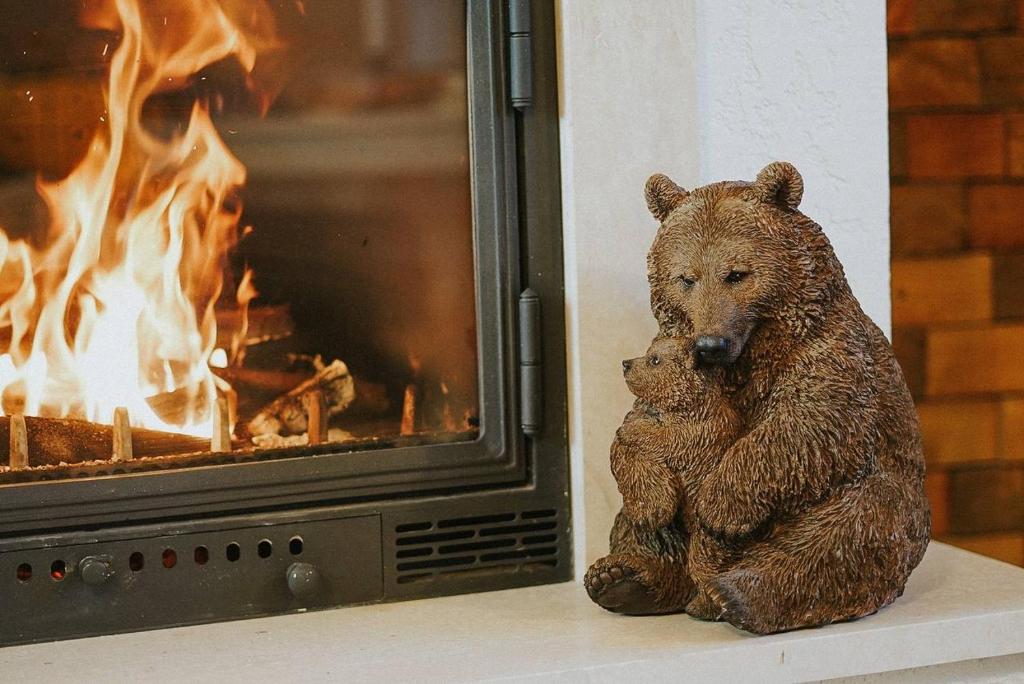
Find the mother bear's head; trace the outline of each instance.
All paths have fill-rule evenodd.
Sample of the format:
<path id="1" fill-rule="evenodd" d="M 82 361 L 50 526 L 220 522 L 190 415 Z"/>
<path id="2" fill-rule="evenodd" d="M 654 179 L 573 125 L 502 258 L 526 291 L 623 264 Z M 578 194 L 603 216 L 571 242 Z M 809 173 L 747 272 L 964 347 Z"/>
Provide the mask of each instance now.
<path id="1" fill-rule="evenodd" d="M 649 178 L 644 191 L 649 210 L 661 224 L 647 258 L 652 308 L 664 334 L 695 336 L 698 361 L 729 364 L 737 360 L 759 329 L 776 329 L 787 343 L 797 342 L 817 329 L 838 295 L 849 292 L 842 269 L 820 227 L 797 210 L 803 193 L 803 180 L 794 166 L 783 161 L 766 165 L 753 183 L 738 181 L 719 182 L 687 192 L 660 173 Z"/>

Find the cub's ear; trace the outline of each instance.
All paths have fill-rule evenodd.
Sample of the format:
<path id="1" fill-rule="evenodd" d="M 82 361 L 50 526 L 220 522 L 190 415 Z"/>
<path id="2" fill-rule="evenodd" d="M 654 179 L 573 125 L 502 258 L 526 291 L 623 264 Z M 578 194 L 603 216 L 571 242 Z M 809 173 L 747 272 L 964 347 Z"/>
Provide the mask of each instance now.
<path id="1" fill-rule="evenodd" d="M 647 181 L 645 187 L 645 197 L 650 213 L 659 221 L 663 221 L 670 212 L 688 197 L 688 192 L 677 185 L 665 175 L 659 173 L 651 176 Z"/>
<path id="2" fill-rule="evenodd" d="M 758 198 L 764 201 L 780 205 L 788 210 L 796 210 L 802 198 L 804 187 L 801 175 L 793 165 L 787 162 L 777 161 L 769 164 L 759 172 L 753 187 Z"/>

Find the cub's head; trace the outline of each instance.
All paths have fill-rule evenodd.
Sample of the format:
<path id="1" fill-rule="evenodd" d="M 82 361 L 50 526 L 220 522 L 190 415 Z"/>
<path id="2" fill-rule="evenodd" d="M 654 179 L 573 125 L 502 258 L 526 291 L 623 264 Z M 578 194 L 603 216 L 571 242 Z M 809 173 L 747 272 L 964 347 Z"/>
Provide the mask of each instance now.
<path id="1" fill-rule="evenodd" d="M 842 269 L 820 227 L 797 210 L 803 191 L 803 180 L 793 165 L 777 161 L 764 168 L 753 183 L 736 181 L 716 183 L 687 192 L 660 173 L 649 178 L 644 192 L 649 209 L 661 225 L 647 258 L 652 308 L 664 332 L 693 336 L 695 357 L 702 363 L 730 364 L 737 360 L 758 328 L 768 322 L 780 323 L 787 337 L 798 337 L 819 323 L 839 287 L 846 287 Z"/>
<path id="2" fill-rule="evenodd" d="M 670 411 L 692 408 L 702 401 L 707 401 L 714 382 L 707 372 L 694 368 L 694 344 L 691 339 L 680 337 L 659 337 L 654 340 L 645 356 L 622 361 L 626 383 L 633 394 L 650 405 L 662 411 Z"/>

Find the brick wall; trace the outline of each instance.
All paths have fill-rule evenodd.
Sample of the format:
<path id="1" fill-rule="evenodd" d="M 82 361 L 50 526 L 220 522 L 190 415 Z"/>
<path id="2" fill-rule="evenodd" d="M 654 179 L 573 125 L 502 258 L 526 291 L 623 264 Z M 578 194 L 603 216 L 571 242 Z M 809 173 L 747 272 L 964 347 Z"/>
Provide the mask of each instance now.
<path id="1" fill-rule="evenodd" d="M 893 342 L 918 406 L 924 438 L 935 537 L 969 549 L 1024 566 L 1024 0 L 888 0 L 892 245 Z"/>

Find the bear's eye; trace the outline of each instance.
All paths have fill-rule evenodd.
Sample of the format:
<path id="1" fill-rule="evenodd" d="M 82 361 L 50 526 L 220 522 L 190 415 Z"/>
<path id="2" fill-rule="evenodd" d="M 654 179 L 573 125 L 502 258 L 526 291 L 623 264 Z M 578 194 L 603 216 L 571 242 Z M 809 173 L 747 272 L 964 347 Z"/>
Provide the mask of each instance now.
<path id="1" fill-rule="evenodd" d="M 650 365 L 655 366 L 659 365 L 661 361 L 660 357 L 657 355 L 652 355 L 649 357 L 649 361 Z"/>
<path id="2" fill-rule="evenodd" d="M 734 270 L 729 272 L 725 279 L 726 283 L 734 284 L 738 283 L 746 279 L 749 274 L 748 272 Z"/>
<path id="3" fill-rule="evenodd" d="M 696 284 L 696 280 L 688 276 L 680 276 L 679 279 L 684 288 L 689 289 L 693 288 Z"/>

